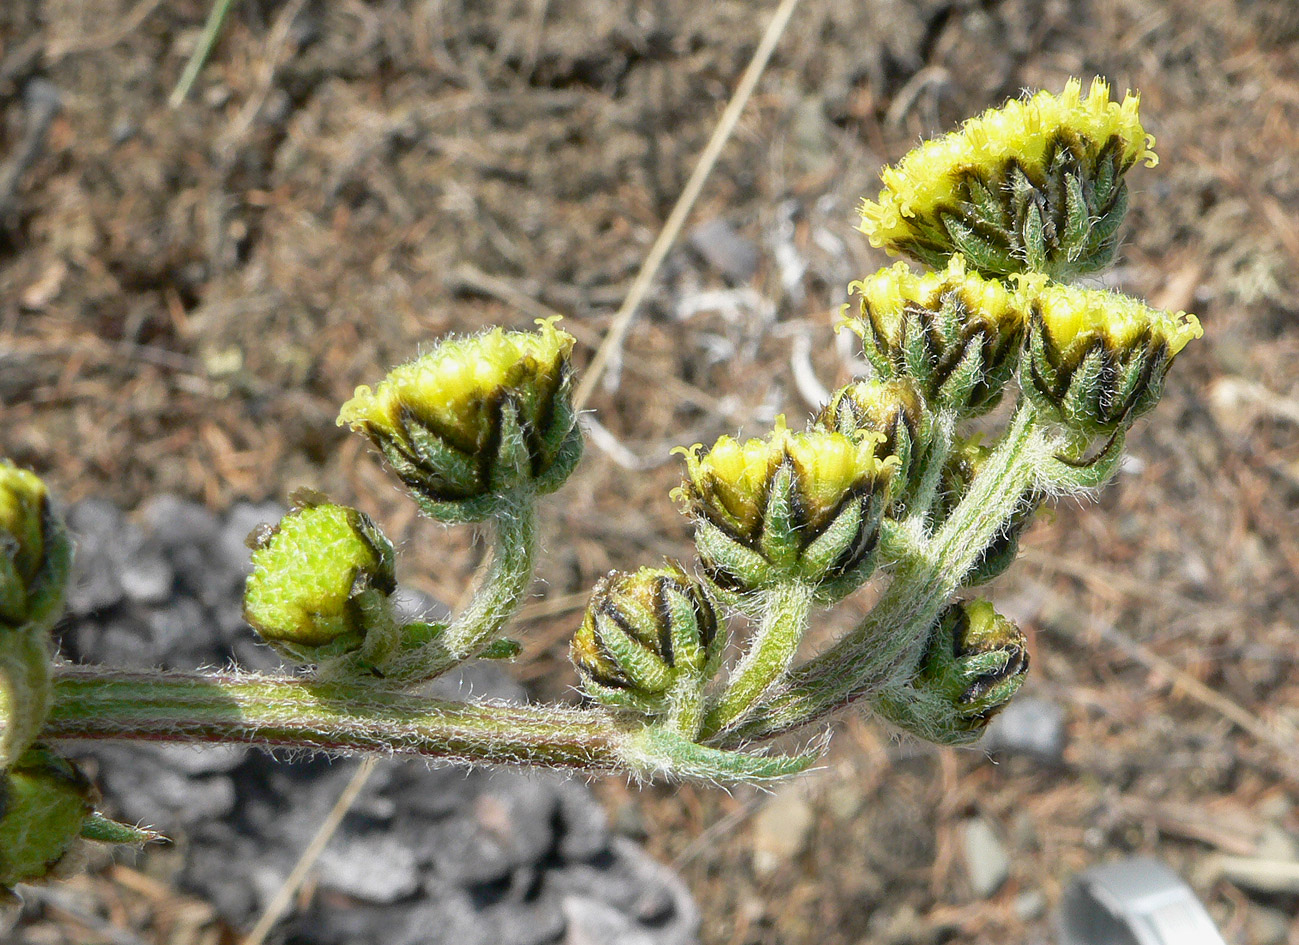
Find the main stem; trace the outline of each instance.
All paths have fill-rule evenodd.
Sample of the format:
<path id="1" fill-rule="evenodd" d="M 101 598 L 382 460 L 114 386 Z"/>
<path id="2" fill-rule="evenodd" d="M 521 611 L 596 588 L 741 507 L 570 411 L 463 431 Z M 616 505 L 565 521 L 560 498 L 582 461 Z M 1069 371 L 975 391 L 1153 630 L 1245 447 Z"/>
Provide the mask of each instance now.
<path id="1" fill-rule="evenodd" d="M 900 562 L 886 591 L 863 622 L 831 648 L 791 673 L 788 685 L 740 725 L 715 742 L 724 747 L 782 734 L 821 718 L 913 670 L 925 650 L 929 630 L 980 555 L 1019 506 L 1023 494 L 1034 481 L 1038 466 L 1055 451 L 1053 441 L 1037 432 L 1035 411 L 1026 398 L 1018 407 L 1011 426 L 957 508 L 938 530 L 909 560 Z"/>
<path id="2" fill-rule="evenodd" d="M 378 684 L 315 681 L 241 674 L 143 673 L 100 668 L 63 666 L 55 669 L 53 706 L 40 737 L 45 740 L 119 739 L 187 743 L 236 744 L 316 750 L 336 754 L 414 755 L 460 763 L 534 765 L 591 771 L 625 769 L 629 737 L 605 715 L 553 706 L 486 705 L 445 701 L 407 694 Z"/>

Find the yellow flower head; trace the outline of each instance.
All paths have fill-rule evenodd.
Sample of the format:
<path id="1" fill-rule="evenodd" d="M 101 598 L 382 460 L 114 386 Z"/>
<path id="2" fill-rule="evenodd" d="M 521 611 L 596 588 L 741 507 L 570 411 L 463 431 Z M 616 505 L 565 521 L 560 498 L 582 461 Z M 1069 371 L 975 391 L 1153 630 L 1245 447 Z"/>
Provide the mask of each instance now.
<path id="1" fill-rule="evenodd" d="M 493 515 L 516 489 L 542 494 L 556 490 L 569 475 L 581 455 L 582 441 L 570 395 L 572 336 L 555 327 L 555 319 L 547 319 L 533 332 L 496 329 L 468 338 L 445 341 L 421 358 L 393 369 L 375 390 L 362 386 L 342 408 L 338 421 L 367 436 L 382 452 L 427 514 L 446 522 L 478 521 Z"/>
<path id="2" fill-rule="evenodd" d="M 1015 261 L 1062 277 L 1096 269 L 1112 256 L 1114 232 L 1127 204 L 1121 176 L 1140 159 L 1154 167 L 1153 137 L 1146 133 L 1138 117 L 1139 97 L 1128 91 L 1120 102 L 1111 101 L 1109 84 L 1097 77 L 1084 97 L 1080 80 L 1071 78 L 1059 96 L 1043 91 L 1022 100 L 1014 100 L 965 122 L 959 130 L 925 143 L 880 173 L 885 186 L 877 201 L 862 201 L 860 228 L 875 246 L 908 253 L 937 266 L 954 251 L 964 252 L 983 270 L 1001 274 L 1016 271 Z"/>
<path id="3" fill-rule="evenodd" d="M 862 338 L 864 352 L 882 378 L 910 377 L 930 407 L 949 407 L 966 416 L 984 412 L 995 404 L 1014 369 L 1026 319 L 1023 300 L 999 281 L 967 271 L 965 258 L 955 254 L 940 271 L 918 274 L 902 261 L 850 286 L 860 298 L 860 316 L 847 318 L 845 324 Z"/>
<path id="4" fill-rule="evenodd" d="M 497 328 L 475 336 L 445 341 L 422 357 L 393 369 L 374 390 L 367 386 L 358 387 L 352 399 L 343 405 L 337 422 L 360 432 L 403 438 L 410 420 L 429 427 L 465 453 L 477 452 L 491 433 L 492 416 L 502 396 L 515 395 L 527 419 L 538 419 L 566 378 L 568 358 L 574 343 L 572 336 L 554 326 L 555 319 L 539 320 L 539 332 L 513 331 Z"/>
<path id="5" fill-rule="evenodd" d="M 1032 312 L 1021 383 L 1026 392 L 1069 428 L 1085 434 L 1110 436 L 1129 425 L 1131 421 L 1153 407 L 1161 395 L 1164 378 L 1173 359 L 1190 341 L 1202 335 L 1202 328 L 1193 314 L 1157 310 L 1129 297 L 1108 291 L 1087 290 L 1051 283 L 1025 283 L 1024 292 L 1031 297 Z"/>
<path id="6" fill-rule="evenodd" d="M 1034 313 L 1041 321 L 1049 348 L 1066 362 L 1072 362 L 1100 342 L 1118 354 L 1139 347 L 1163 347 L 1170 358 L 1179 353 L 1189 341 L 1202 337 L 1203 331 L 1197 317 L 1185 312 L 1172 312 L 1151 308 L 1138 300 L 1116 292 L 1083 289 L 1047 282 L 1032 291 Z"/>
<path id="7" fill-rule="evenodd" d="M 781 416 L 769 437 L 742 441 L 724 435 L 707 451 L 700 443 L 688 449 L 679 448 L 687 463 L 686 481 L 674 495 L 689 502 L 691 508 L 736 537 L 752 540 L 761 530 L 774 477 L 781 466 L 790 465 L 803 525 L 811 538 L 828 524 L 849 496 L 874 489 L 891 474 L 897 458 L 876 456 L 876 446 L 884 436 L 876 432 L 853 436 L 821 430 L 790 432 Z"/>

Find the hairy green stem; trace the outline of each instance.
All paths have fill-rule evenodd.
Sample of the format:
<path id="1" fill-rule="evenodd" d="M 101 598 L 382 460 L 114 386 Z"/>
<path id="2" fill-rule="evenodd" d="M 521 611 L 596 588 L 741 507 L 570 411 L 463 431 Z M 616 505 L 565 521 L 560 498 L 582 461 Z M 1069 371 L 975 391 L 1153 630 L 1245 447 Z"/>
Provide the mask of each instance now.
<path id="1" fill-rule="evenodd" d="M 802 582 L 788 582 L 762 592 L 762 620 L 746 652 L 731 674 L 726 687 L 716 703 L 706 714 L 702 728 L 705 737 L 727 728 L 744 717 L 765 692 L 783 677 L 793 660 L 806 630 L 814 589 L 812 585 Z"/>
<path id="2" fill-rule="evenodd" d="M 916 494 L 909 506 L 908 524 L 917 535 L 921 533 L 930 517 L 930 510 L 937 496 L 947 458 L 952 446 L 957 418 L 955 412 L 950 410 L 938 410 L 935 415 L 930 447 L 924 456 L 925 470 L 916 490 Z"/>
<path id="3" fill-rule="evenodd" d="M 517 611 L 532 580 L 536 553 L 536 498 L 532 493 L 520 491 L 502 503 L 502 508 L 493 518 L 494 536 L 489 569 L 470 602 L 443 633 L 427 645 L 399 657 L 385 670 L 386 678 L 409 685 L 433 678 L 478 653 L 498 636 Z"/>
<path id="4" fill-rule="evenodd" d="M 414 755 L 460 763 L 540 765 L 594 771 L 627 768 L 623 755 L 630 737 L 602 713 L 550 706 L 462 703 L 417 696 L 375 683 L 319 681 L 240 674 L 146 673 L 66 665 L 55 670 L 53 704 L 41 737 L 46 740 L 110 739 L 219 744 L 249 744 L 269 748 L 309 749 L 335 754 Z"/>
<path id="5" fill-rule="evenodd" d="M 979 556 L 1019 507 L 1024 491 L 1036 480 L 1039 466 L 1056 448 L 1054 440 L 1038 431 L 1035 410 L 1026 399 L 1021 402 L 1005 436 L 973 482 L 965 498 L 928 542 L 917 545 L 913 557 L 898 562 L 889 586 L 866 619 L 831 648 L 792 672 L 786 685 L 740 725 L 732 728 L 713 743 L 727 747 L 782 734 L 821 718 L 897 678 L 912 673 L 926 646 L 930 629 Z"/>

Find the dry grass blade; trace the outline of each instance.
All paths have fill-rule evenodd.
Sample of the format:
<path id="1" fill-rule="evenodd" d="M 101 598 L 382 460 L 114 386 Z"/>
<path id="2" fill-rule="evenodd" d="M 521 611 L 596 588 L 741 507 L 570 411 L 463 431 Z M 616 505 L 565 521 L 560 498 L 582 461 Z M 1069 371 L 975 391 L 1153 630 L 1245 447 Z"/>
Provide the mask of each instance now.
<path id="1" fill-rule="evenodd" d="M 610 359 L 621 344 L 635 312 L 647 293 L 670 248 L 675 242 L 722 150 L 732 134 L 740 116 L 787 26 L 800 0 L 782 0 L 771 20 L 741 79 L 669 216 L 653 245 L 575 393 L 574 401 L 579 410 L 587 404 Z"/>
<path id="2" fill-rule="evenodd" d="M 373 773 L 376 763 L 373 758 L 366 758 L 358 768 L 316 833 L 248 936 L 244 940 L 243 945 L 261 945 L 271 930 L 283 915 L 298 890 Z"/>

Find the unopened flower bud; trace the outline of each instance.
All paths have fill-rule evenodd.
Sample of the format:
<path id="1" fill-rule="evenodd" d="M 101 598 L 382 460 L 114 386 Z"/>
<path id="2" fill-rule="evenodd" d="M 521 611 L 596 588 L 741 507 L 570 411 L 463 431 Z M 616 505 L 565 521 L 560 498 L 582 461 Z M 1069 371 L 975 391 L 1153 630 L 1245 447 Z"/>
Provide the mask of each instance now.
<path id="1" fill-rule="evenodd" d="M 1098 270 L 1112 261 L 1127 203 L 1126 172 L 1142 159 L 1149 167 L 1158 162 L 1138 115 L 1139 97 L 1128 92 L 1120 103 L 1111 100 L 1109 84 L 1097 78 L 1084 97 L 1080 81 L 1071 78 L 1059 96 L 1044 92 L 992 109 L 966 122 L 958 131 L 923 144 L 881 174 L 885 186 L 877 202 L 863 201 L 861 228 L 875 246 L 911 256 L 938 269 L 954 254 L 964 254 L 973 269 L 996 277 L 1029 269 L 1063 281 Z"/>
<path id="2" fill-rule="evenodd" d="M 394 633 L 387 612 L 388 598 L 396 588 L 393 547 L 374 522 L 361 511 L 325 502 L 322 497 L 302 492 L 295 495 L 296 507 L 274 527 L 250 535 L 253 570 L 246 582 L 243 615 L 265 641 L 287 656 L 306 662 L 319 662 L 362 650 L 377 659 L 387 654 L 377 651 L 395 642 L 369 638 Z"/>
<path id="3" fill-rule="evenodd" d="M 571 399 L 571 350 L 575 339 L 553 326 L 554 319 L 540 321 L 538 331 L 509 331 L 498 328 L 469 338 L 445 340 L 423 357 L 393 369 L 374 390 L 363 385 L 342 408 L 338 422 L 366 435 L 381 451 L 427 513 L 443 521 L 478 521 L 495 513 L 503 493 L 522 488 L 544 493 L 559 488 L 581 456 L 582 441 Z"/>
<path id="4" fill-rule="evenodd" d="M 1025 283 L 1031 306 L 1028 343 L 1021 373 L 1021 386 L 1050 415 L 1076 434 L 1109 436 L 1128 427 L 1135 418 L 1151 409 L 1160 397 L 1168 367 L 1188 342 L 1204 334 L 1195 315 L 1154 309 L 1137 300 L 1118 293 L 1053 284 Z"/>
<path id="5" fill-rule="evenodd" d="M 51 508 L 44 482 L 32 473 L 0 459 L 0 633 L 19 627 L 49 628 L 60 614 L 71 561 L 71 545 L 61 520 Z"/>
<path id="6" fill-rule="evenodd" d="M 861 337 L 865 354 L 882 378 L 911 377 L 929 407 L 950 409 L 965 417 L 984 413 L 996 405 L 1017 364 L 1026 314 L 1020 297 L 998 281 L 967 272 L 964 257 L 954 255 L 943 270 L 918 275 L 901 262 L 849 287 L 860 296 L 860 316 L 847 318 L 846 325 Z"/>
<path id="7" fill-rule="evenodd" d="M 72 763 L 38 746 L 29 749 L 9 770 L 0 773 L 0 889 L 19 883 L 33 883 L 62 876 L 60 868 L 71 858 L 87 819 L 92 815 L 97 795 L 92 785 Z"/>
<path id="8" fill-rule="evenodd" d="M 939 620 L 917 672 L 906 685 L 883 692 L 875 701 L 875 708 L 892 722 L 920 737 L 945 744 L 961 744 L 977 739 L 993 716 L 1005 706 L 1023 684 L 1029 663 L 1026 641 L 1021 631 L 1010 621 L 998 614 L 987 601 L 976 600 L 952 604 Z"/>
<path id="9" fill-rule="evenodd" d="M 700 444 L 681 450 L 686 460 L 686 480 L 674 493 L 697 519 L 697 544 L 706 573 L 723 590 L 744 593 L 795 581 L 816 585 L 821 600 L 836 600 L 859 585 L 869 576 L 883 513 L 889 502 L 897 458 L 877 456 L 881 433 L 846 434 L 818 429 L 796 434 L 786 428 L 782 417 L 768 438 L 739 441 L 724 435 L 708 450 Z"/>
<path id="10" fill-rule="evenodd" d="M 933 419 L 910 377 L 901 376 L 889 381 L 859 381 L 838 390 L 816 416 L 814 424 L 817 428 L 841 433 L 851 437 L 863 434 L 877 434 L 883 438 L 876 443 L 875 452 L 880 459 L 895 455 L 898 463 L 895 473 L 894 508 L 904 512 L 906 501 L 925 472 L 925 460 L 933 438 Z"/>
<path id="11" fill-rule="evenodd" d="M 572 642 L 570 656 L 590 697 L 609 706 L 632 709 L 651 717 L 670 712 L 672 698 L 697 698 L 718 667 L 725 641 L 718 633 L 717 615 L 704 589 L 678 565 L 659 568 L 642 568 L 632 573 L 613 572 L 596 584 L 582 624 Z"/>

